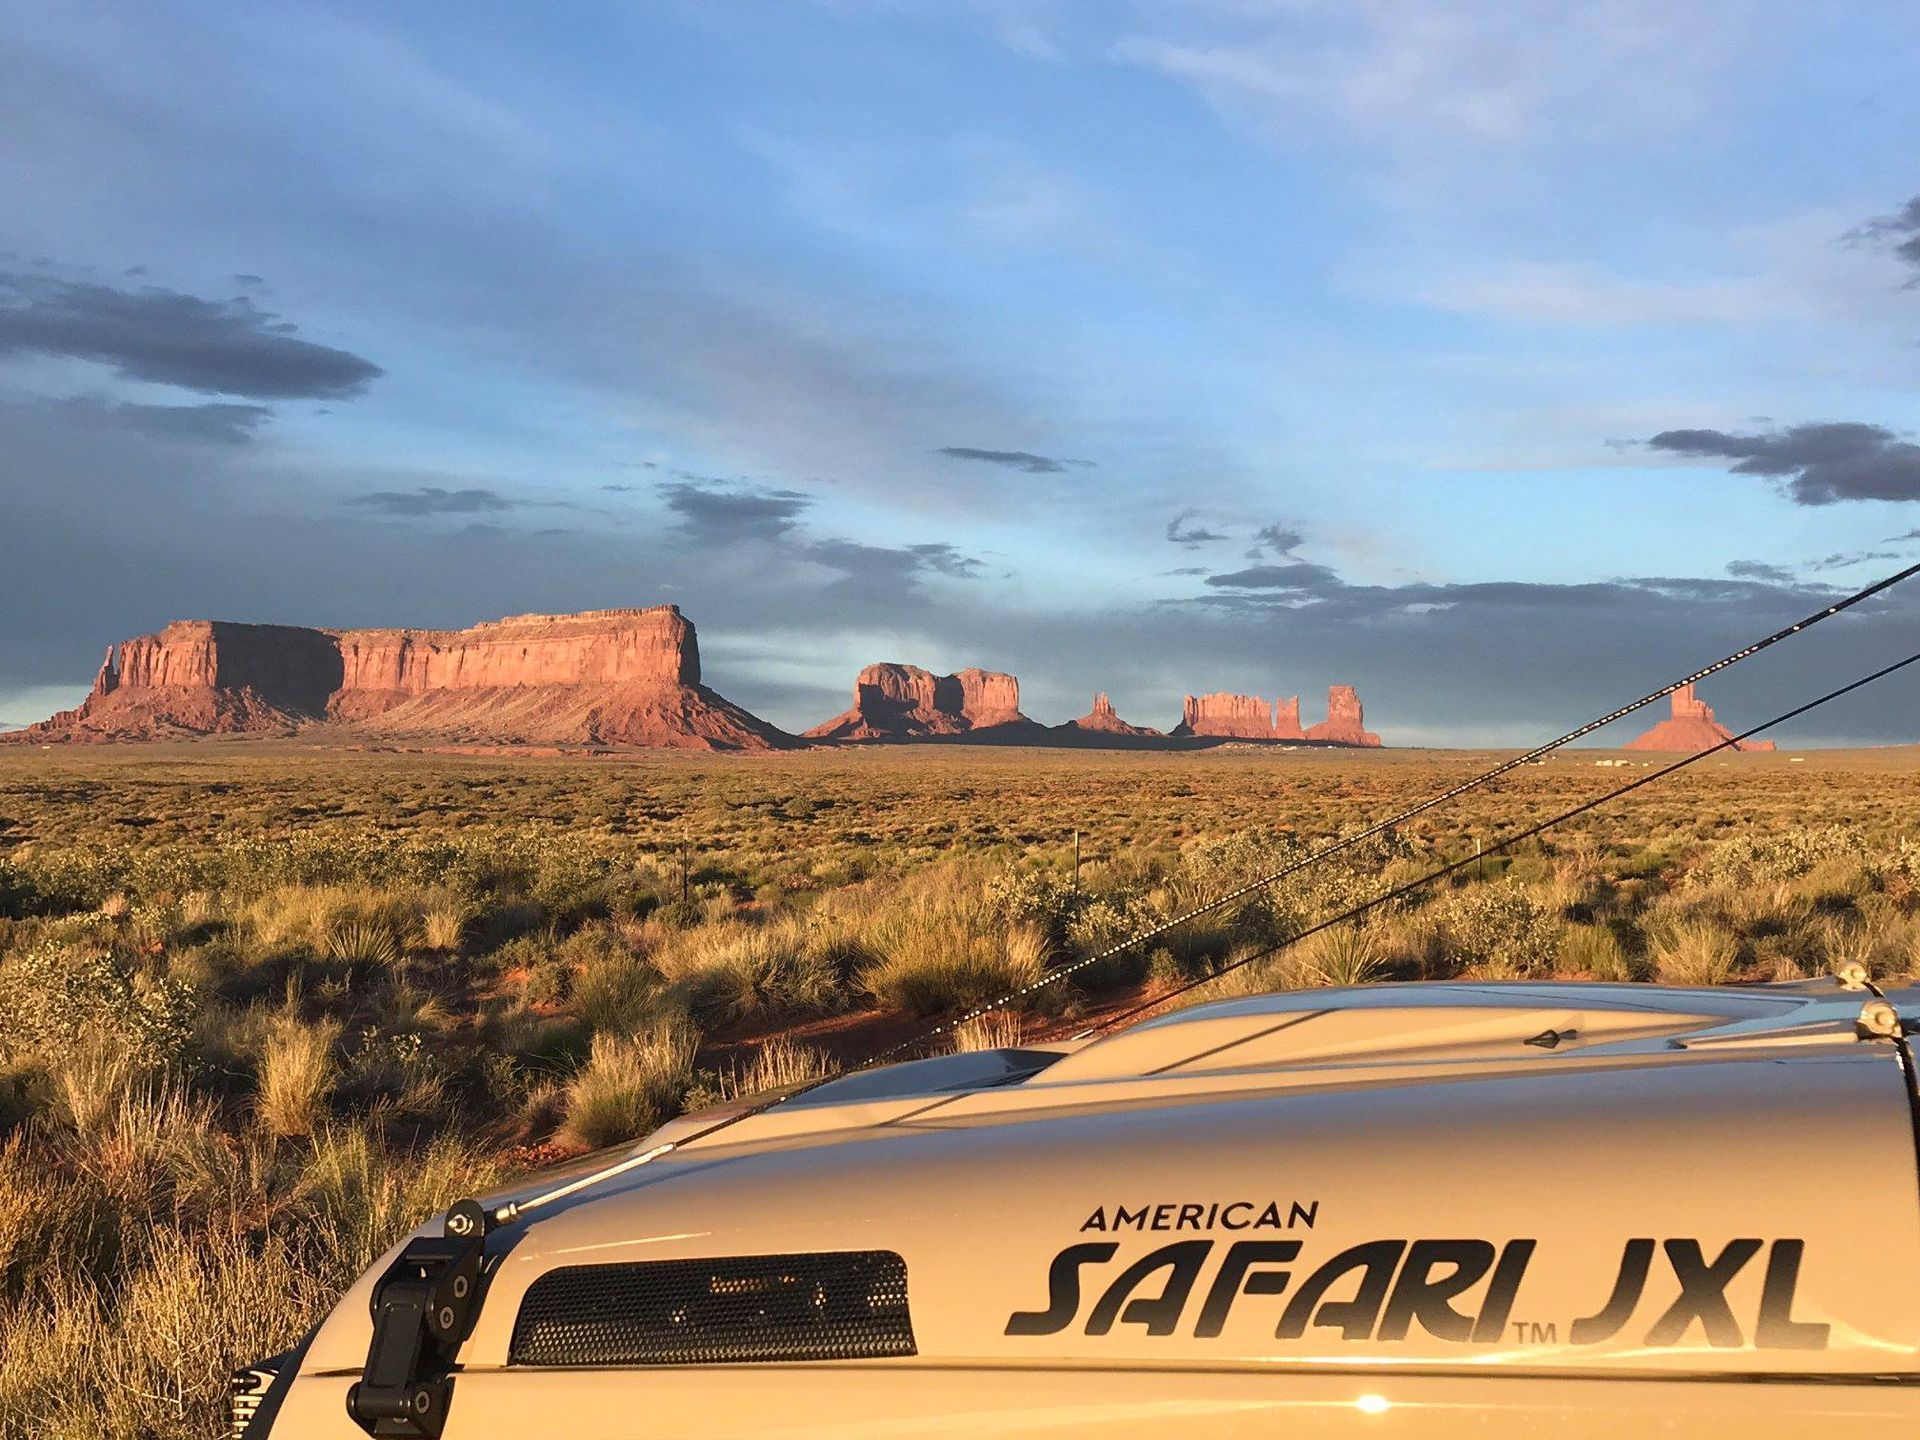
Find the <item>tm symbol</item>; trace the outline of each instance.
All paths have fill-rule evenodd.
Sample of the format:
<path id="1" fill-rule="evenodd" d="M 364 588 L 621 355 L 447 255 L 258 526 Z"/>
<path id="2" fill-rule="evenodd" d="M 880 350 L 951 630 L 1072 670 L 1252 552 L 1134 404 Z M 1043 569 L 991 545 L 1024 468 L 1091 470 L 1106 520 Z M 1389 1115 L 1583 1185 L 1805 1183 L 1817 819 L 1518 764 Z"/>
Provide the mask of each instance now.
<path id="1" fill-rule="evenodd" d="M 1512 1322 L 1513 1337 L 1515 1344 L 1535 1346 L 1551 1346 L 1557 1344 L 1557 1324 L 1553 1322 L 1542 1323 L 1527 1321 Z"/>

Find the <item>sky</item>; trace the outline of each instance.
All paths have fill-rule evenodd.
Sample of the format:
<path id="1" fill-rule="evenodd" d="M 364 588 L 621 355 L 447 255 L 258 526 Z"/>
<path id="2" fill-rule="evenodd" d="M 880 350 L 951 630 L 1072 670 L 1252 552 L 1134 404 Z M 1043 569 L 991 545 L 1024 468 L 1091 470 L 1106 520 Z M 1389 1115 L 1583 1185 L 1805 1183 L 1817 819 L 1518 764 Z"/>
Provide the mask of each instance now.
<path id="1" fill-rule="evenodd" d="M 707 683 L 779 724 L 800 729 L 845 708 L 856 670 L 875 660 L 1014 671 L 1029 715 L 1058 723 L 1107 690 L 1126 719 L 1170 726 L 1185 692 L 1299 693 L 1311 724 L 1331 682 L 1355 683 L 1388 744 L 1515 744 L 1547 738 L 1920 558 L 1920 6 L 1787 0 L 1449 0 L 664 0 L 531 6 L 75 4 L 0 4 L 0 721 L 30 722 L 83 695 L 106 644 L 180 618 L 451 628 L 508 614 L 676 602 L 698 627 Z M 1920 579 L 1711 682 L 1721 718 L 1749 725 L 1917 648 Z M 1803 745 L 1920 741 L 1920 681 L 1910 671 L 1782 730 Z"/>

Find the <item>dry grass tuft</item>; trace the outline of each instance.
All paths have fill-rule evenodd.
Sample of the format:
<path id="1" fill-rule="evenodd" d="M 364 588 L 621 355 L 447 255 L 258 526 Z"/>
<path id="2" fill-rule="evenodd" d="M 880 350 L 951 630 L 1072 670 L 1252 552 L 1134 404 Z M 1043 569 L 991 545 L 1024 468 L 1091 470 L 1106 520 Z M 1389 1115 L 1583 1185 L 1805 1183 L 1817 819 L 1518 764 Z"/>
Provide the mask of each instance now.
<path id="1" fill-rule="evenodd" d="M 1006 1010 L 993 1010 L 970 1019 L 954 1029 L 951 1048 L 957 1053 L 1020 1047 L 1026 1024 L 1018 1013 Z"/>
<path id="2" fill-rule="evenodd" d="M 1739 954 L 1737 938 L 1716 920 L 1702 916 L 1672 922 L 1651 936 L 1651 950 L 1655 972 L 1661 983 L 1686 986 L 1712 986 L 1726 983 L 1734 974 Z"/>
<path id="3" fill-rule="evenodd" d="M 593 1150 L 644 1136 L 678 1111 L 694 1078 L 693 1059 L 696 1045 L 691 1033 L 678 1026 L 664 1025 L 629 1039 L 605 1033 L 595 1035 L 588 1058 L 566 1086 L 564 1139 Z"/>
<path id="4" fill-rule="evenodd" d="M 1008 924 L 988 898 L 981 876 L 963 867 L 950 867 L 916 878 L 878 909 L 867 935 L 877 957 L 858 972 L 861 985 L 883 1006 L 926 1015 L 983 1004 L 1039 979 L 1047 966 L 1048 944 L 1044 930 L 1033 924 Z"/>
<path id="5" fill-rule="evenodd" d="M 789 1088 L 818 1079 L 829 1073 L 831 1065 L 827 1056 L 817 1048 L 799 1044 L 784 1036 L 775 1036 L 757 1047 L 749 1063 L 731 1087 L 738 1096 L 745 1098 Z"/>
<path id="6" fill-rule="evenodd" d="M 342 1031 L 338 1022 L 303 1023 L 288 1016 L 272 1031 L 261 1059 L 254 1113 L 267 1134 L 281 1138 L 309 1136 L 322 1126 L 327 1114 L 327 1099 L 336 1077 L 336 1050 Z"/>

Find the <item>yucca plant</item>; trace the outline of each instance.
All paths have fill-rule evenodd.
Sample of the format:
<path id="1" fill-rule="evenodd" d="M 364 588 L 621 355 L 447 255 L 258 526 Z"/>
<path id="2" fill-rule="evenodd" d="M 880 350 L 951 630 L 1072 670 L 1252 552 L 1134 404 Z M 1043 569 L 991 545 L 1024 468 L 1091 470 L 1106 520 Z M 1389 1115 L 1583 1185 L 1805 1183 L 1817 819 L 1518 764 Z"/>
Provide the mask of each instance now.
<path id="1" fill-rule="evenodd" d="M 328 934 L 323 950 L 329 959 L 352 966 L 372 968 L 394 968 L 400 964 L 401 948 L 391 929 L 378 922 L 363 920 L 352 920 L 336 925 Z"/>
<path id="2" fill-rule="evenodd" d="M 1383 964 L 1377 945 L 1369 931 L 1347 924 L 1316 933 L 1294 949 L 1292 965 L 1297 984 L 1304 986 L 1346 987 L 1364 985 L 1379 978 Z"/>

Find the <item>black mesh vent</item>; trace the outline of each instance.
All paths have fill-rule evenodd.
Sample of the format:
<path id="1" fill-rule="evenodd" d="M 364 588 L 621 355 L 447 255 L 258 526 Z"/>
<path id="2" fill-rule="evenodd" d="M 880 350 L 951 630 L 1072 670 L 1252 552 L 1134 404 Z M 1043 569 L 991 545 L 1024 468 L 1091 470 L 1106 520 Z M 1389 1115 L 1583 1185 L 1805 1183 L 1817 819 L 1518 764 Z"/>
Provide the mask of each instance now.
<path id="1" fill-rule="evenodd" d="M 870 1251 L 743 1257 L 565 1267 L 543 1274 L 529 1287 L 516 1320 L 509 1358 L 512 1364 L 552 1366 L 652 1364 L 673 1365 L 881 1358 L 914 1355 L 904 1260 L 894 1252 Z"/>

